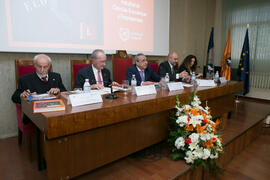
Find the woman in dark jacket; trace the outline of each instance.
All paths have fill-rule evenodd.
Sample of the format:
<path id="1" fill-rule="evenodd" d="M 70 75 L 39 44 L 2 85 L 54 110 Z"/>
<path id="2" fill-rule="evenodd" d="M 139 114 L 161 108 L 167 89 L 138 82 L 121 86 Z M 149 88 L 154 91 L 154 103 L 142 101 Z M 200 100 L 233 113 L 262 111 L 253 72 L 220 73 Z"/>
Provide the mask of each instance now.
<path id="1" fill-rule="evenodd" d="M 192 55 L 188 55 L 184 60 L 182 64 L 180 65 L 179 69 L 179 73 L 183 72 L 184 71 L 188 72 L 189 75 L 191 75 L 191 73 L 196 71 L 197 65 L 197 60 L 196 56 Z M 197 77 L 201 77 L 202 75 L 200 72 L 197 76 Z"/>

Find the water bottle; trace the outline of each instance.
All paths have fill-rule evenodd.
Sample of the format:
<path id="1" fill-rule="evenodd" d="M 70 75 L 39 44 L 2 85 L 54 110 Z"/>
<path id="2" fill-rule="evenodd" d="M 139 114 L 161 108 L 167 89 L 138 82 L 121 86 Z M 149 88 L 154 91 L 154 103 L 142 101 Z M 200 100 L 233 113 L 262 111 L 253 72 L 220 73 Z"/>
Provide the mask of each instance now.
<path id="1" fill-rule="evenodd" d="M 196 79 L 195 72 L 192 72 L 191 75 L 191 84 L 195 85 L 196 81 Z"/>
<path id="2" fill-rule="evenodd" d="M 217 83 L 219 83 L 219 72 L 217 70 L 214 77 L 214 82 Z"/>
<path id="3" fill-rule="evenodd" d="M 91 89 L 90 82 L 89 84 L 89 79 L 85 79 L 85 82 L 83 86 L 83 89 L 85 93 L 90 93 Z"/>
<path id="4" fill-rule="evenodd" d="M 169 83 L 170 80 L 169 75 L 170 74 L 166 73 L 165 78 L 165 82 L 166 84 Z"/>
<path id="5" fill-rule="evenodd" d="M 131 82 L 131 86 L 136 86 L 137 84 L 136 78 L 134 73 L 132 76 Z"/>
<path id="6" fill-rule="evenodd" d="M 131 82 L 132 92 L 135 93 L 135 88 L 137 85 L 137 81 L 134 73 L 132 76 Z"/>

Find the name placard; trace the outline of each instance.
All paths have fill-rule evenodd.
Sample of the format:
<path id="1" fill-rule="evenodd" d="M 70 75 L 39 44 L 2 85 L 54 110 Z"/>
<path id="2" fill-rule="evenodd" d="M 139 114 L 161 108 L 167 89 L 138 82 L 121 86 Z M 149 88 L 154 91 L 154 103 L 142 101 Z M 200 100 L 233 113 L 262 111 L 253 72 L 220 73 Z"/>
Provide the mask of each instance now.
<path id="1" fill-rule="evenodd" d="M 226 77 L 220 77 L 220 83 L 223 84 L 221 83 L 226 83 L 228 81 L 224 78 Z"/>
<path id="2" fill-rule="evenodd" d="M 184 89 L 182 82 L 172 82 L 167 84 L 170 92 L 171 91 L 172 91 Z"/>
<path id="3" fill-rule="evenodd" d="M 217 85 L 215 83 L 214 80 L 204 80 L 198 79 L 197 82 L 199 86 L 207 86 L 212 87 Z"/>
<path id="4" fill-rule="evenodd" d="M 78 106 L 82 105 L 98 103 L 103 102 L 102 98 L 100 94 L 101 93 L 93 92 L 89 92 L 91 93 L 87 93 L 75 94 L 69 95 L 69 99 L 71 103 L 72 106 Z"/>
<path id="5" fill-rule="evenodd" d="M 179 79 L 180 77 L 180 73 L 177 73 L 176 75 L 176 79 Z"/>
<path id="6" fill-rule="evenodd" d="M 147 85 L 145 86 L 136 86 L 135 89 L 136 95 L 139 96 L 152 94 L 156 94 L 156 92 L 157 94 L 156 89 L 154 85 Z"/>

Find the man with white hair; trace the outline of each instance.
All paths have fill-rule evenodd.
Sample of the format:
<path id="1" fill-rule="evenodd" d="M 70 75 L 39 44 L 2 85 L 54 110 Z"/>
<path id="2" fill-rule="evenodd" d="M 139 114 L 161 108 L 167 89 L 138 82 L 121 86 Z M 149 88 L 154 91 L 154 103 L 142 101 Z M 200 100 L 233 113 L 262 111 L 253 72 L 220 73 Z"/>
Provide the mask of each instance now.
<path id="1" fill-rule="evenodd" d="M 66 89 L 62 82 L 62 80 L 60 74 L 53 72 L 49 72 L 49 71 L 51 67 L 51 61 L 50 57 L 44 54 L 39 54 L 34 57 L 33 61 L 34 61 L 35 72 L 22 76 L 19 78 L 19 82 L 18 87 L 12 96 L 12 101 L 15 103 L 21 103 L 21 98 L 26 98 L 31 94 L 40 94 L 45 93 L 57 95 L 60 91 L 66 91 Z M 26 123 L 30 120 L 27 118 L 23 118 L 23 122 Z"/>
<path id="2" fill-rule="evenodd" d="M 111 85 L 120 85 L 116 82 L 112 82 L 111 78 L 110 77 L 110 72 L 106 67 L 106 62 L 107 58 L 105 52 L 101 49 L 97 49 L 93 51 L 91 55 L 92 64 L 87 67 L 84 68 L 79 70 L 76 76 L 75 88 L 83 88 L 83 87 L 85 80 L 85 79 L 89 79 L 89 82 L 91 86 L 91 89 L 102 89 Z"/>

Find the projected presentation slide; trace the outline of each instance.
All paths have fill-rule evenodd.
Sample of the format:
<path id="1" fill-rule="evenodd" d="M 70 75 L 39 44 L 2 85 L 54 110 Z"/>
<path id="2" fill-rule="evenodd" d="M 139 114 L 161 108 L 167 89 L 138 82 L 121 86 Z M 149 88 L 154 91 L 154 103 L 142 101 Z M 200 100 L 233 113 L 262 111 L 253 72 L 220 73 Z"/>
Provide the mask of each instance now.
<path id="1" fill-rule="evenodd" d="M 107 50 L 123 49 L 133 51 L 153 51 L 154 34 L 153 30 L 154 24 L 154 0 L 4 0 L 3 3 L 5 15 L 3 20 L 5 25 L 5 30 L 7 34 L 6 42 L 9 49 L 29 49 L 33 48 L 42 50 L 47 49 L 65 49 L 66 53 L 69 49 L 82 49 L 86 50 L 100 48 Z"/>

